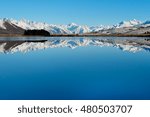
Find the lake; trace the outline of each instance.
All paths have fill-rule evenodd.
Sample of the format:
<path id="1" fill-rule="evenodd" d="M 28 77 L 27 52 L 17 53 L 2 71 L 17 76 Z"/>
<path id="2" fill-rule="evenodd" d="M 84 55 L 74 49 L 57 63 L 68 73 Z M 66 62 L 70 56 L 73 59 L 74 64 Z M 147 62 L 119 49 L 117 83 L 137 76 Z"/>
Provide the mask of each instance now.
<path id="1" fill-rule="evenodd" d="M 0 38 L 0 99 L 3 100 L 145 100 L 150 99 L 150 38 L 138 37 L 67 37 L 21 37 L 11 37 L 13 38 L 7 37 Z"/>

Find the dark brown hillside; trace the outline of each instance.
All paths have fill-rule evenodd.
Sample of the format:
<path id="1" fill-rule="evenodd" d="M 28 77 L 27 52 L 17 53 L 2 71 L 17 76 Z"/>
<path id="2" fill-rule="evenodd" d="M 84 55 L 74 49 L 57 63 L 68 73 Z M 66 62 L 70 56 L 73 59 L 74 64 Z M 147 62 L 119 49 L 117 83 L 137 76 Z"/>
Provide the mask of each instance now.
<path id="1" fill-rule="evenodd" d="M 23 34 L 24 33 L 24 29 L 21 28 L 15 25 L 8 22 L 4 22 L 4 26 L 7 28 L 5 29 L 0 28 L 0 34 Z"/>

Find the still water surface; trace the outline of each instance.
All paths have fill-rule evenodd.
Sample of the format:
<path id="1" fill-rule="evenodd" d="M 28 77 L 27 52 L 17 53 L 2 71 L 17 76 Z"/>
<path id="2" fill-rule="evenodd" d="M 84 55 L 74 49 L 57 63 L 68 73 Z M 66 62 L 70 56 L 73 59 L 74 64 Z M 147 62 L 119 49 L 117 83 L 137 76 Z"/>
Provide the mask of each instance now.
<path id="1" fill-rule="evenodd" d="M 110 37 L 74 38 L 57 38 L 47 38 L 41 37 L 36 38 L 29 37 L 31 38 L 0 38 L 0 99 L 17 99 L 21 100 L 24 99 L 26 100 L 31 99 L 55 100 L 59 99 L 64 100 L 68 99 L 70 100 L 74 99 L 79 100 L 85 99 L 94 100 L 112 99 L 110 100 L 123 99 L 150 99 L 150 42 L 149 38 L 125 38 L 117 37 L 119 38 Z"/>

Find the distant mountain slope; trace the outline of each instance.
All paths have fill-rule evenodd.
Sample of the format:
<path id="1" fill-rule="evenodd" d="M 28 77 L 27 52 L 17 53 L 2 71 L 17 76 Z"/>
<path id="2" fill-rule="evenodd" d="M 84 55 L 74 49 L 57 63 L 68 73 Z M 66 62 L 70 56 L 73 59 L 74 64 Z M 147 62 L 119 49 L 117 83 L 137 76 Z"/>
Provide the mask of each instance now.
<path id="1" fill-rule="evenodd" d="M 17 26 L 14 24 L 6 20 L 0 20 L 0 34 L 23 34 L 24 33 L 24 29 L 18 26 Z"/>
<path id="2" fill-rule="evenodd" d="M 0 19 L 0 34 L 23 34 L 25 30 L 40 30 L 42 29 L 47 31 L 51 34 L 88 34 L 92 33 L 103 34 L 142 34 L 149 33 L 150 31 L 150 21 L 142 22 L 134 19 L 134 20 L 127 21 L 123 21 L 117 24 L 118 25 L 108 26 L 102 26 L 104 25 L 96 26 L 91 26 L 91 27 L 84 25 L 78 25 L 74 23 L 73 23 L 66 25 L 58 25 L 50 24 L 39 22 L 30 21 L 26 20 L 21 20 L 19 21 L 11 19 L 7 19 L 3 18 L 5 19 Z"/>
<path id="3" fill-rule="evenodd" d="M 98 31 L 97 33 L 102 34 L 145 34 L 146 32 L 150 32 L 150 21 L 147 21 L 143 23 L 140 21 L 136 20 L 132 20 L 130 21 L 125 21 L 118 23 L 120 24 L 115 25 L 112 27 L 108 29 L 103 29 Z"/>

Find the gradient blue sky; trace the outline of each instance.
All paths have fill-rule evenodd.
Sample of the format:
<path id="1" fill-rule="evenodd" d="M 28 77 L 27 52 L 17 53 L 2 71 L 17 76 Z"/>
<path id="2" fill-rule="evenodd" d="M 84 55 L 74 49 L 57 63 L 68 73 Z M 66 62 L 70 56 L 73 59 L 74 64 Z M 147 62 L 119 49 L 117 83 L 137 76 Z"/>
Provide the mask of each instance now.
<path id="1" fill-rule="evenodd" d="M 2 18 L 7 17 L 5 18 L 21 19 L 23 18 L 36 21 L 40 21 L 49 23 L 58 24 L 67 24 L 73 22 L 80 24 L 95 25 L 101 25 L 99 24 L 110 25 L 115 24 L 121 21 L 126 20 L 136 19 L 144 21 L 150 19 L 150 7 L 149 9 L 150 4 L 150 0 L 0 0 L 0 17 Z"/>

